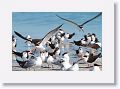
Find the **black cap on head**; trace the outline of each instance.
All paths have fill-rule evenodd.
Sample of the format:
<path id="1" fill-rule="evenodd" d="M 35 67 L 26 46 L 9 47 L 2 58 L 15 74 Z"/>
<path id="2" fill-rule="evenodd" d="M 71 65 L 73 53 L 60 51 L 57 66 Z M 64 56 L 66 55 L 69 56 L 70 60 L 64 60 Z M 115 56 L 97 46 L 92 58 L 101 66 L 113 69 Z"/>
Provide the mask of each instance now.
<path id="1" fill-rule="evenodd" d="M 94 34 L 93 32 L 92 35 L 96 36 L 95 32 Z"/>

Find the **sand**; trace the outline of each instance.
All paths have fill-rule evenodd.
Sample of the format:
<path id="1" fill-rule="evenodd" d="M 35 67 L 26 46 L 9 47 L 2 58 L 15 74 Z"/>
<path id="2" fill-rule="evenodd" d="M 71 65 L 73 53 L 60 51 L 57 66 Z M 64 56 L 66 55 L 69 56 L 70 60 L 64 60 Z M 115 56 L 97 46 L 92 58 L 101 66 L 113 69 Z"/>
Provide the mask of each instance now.
<path id="1" fill-rule="evenodd" d="M 62 71 L 61 68 L 61 66 L 53 64 L 48 67 L 48 64 L 47 63 L 43 63 L 41 67 L 40 66 L 36 66 L 29 68 L 26 70 L 25 68 L 21 68 L 18 63 L 14 60 L 12 62 L 13 67 L 12 65 L 12 71 Z M 88 67 L 88 64 L 83 61 L 85 60 L 81 60 L 78 64 L 79 64 L 79 71 L 93 71 L 94 68 L 92 67 Z M 99 59 L 95 61 L 95 64 L 102 65 L 102 61 L 101 63 L 102 59 Z M 102 70 L 102 66 L 100 66 L 101 71 Z M 92 63 L 91 66 L 93 65 Z M 53 66 L 53 67 L 52 68 L 52 66 Z"/>

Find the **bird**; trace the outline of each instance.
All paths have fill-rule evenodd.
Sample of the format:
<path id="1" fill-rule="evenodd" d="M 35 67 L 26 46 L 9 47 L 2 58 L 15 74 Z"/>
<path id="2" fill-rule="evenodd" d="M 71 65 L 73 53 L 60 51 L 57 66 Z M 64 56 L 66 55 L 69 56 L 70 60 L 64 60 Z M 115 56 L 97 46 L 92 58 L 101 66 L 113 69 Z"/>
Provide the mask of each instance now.
<path id="1" fill-rule="evenodd" d="M 66 52 L 62 54 L 63 58 L 59 59 L 61 60 L 62 68 L 62 70 L 68 70 L 72 65 L 71 66 L 69 59 L 70 61 L 69 55 L 67 55 L 71 52 Z"/>
<path id="2" fill-rule="evenodd" d="M 13 51 L 15 49 L 17 45 L 17 41 L 14 35 L 12 35 L 12 45 Z"/>
<path id="3" fill-rule="evenodd" d="M 55 15 L 61 19 L 71 23 L 75 25 L 79 28 L 80 28 L 80 31 L 81 29 L 84 33 L 83 27 L 84 25 L 93 20 L 103 14 L 102 13 L 101 11 L 100 13 L 88 20 L 81 24 L 80 25 L 72 21 L 59 16 L 60 15 Z"/>
<path id="4" fill-rule="evenodd" d="M 25 60 L 20 60 L 16 59 L 17 62 L 20 66 L 21 67 L 26 69 L 27 71 L 28 67 L 30 71 L 30 68 L 35 66 L 37 64 L 35 63 L 36 61 L 34 57 L 35 56 L 30 56 L 32 57 L 28 60 L 23 61 Z M 35 68 L 34 69 L 35 71 Z"/>
<path id="5" fill-rule="evenodd" d="M 12 50 L 16 52 L 17 41 L 14 35 L 12 35 Z M 16 60 L 16 55 L 12 53 L 12 59 L 15 60 Z"/>
<path id="6" fill-rule="evenodd" d="M 98 42 L 94 44 L 90 44 L 86 46 L 89 47 L 97 50 L 97 49 L 101 48 L 101 44 L 102 43 Z"/>
<path id="7" fill-rule="evenodd" d="M 50 65 L 52 65 L 51 68 L 53 68 L 53 64 L 55 59 L 53 58 L 53 54 L 48 53 L 47 64 L 48 62 L 48 66 L 50 69 Z"/>
<path id="8" fill-rule="evenodd" d="M 66 34 L 65 35 L 66 40 L 67 39 L 71 39 L 75 34 L 75 33 L 70 34 L 68 33 Z"/>
<path id="9" fill-rule="evenodd" d="M 60 30 L 59 31 L 60 27 L 64 24 L 61 24 L 61 25 L 52 30 L 45 35 L 40 44 L 45 45 L 48 40 L 54 35 L 58 33 Z"/>
<path id="10" fill-rule="evenodd" d="M 90 44 L 92 40 L 91 34 L 89 33 L 85 36 L 87 36 L 87 41 L 86 39 L 88 45 L 89 44 Z"/>
<path id="11" fill-rule="evenodd" d="M 19 57 L 24 61 L 29 60 L 30 55 L 31 57 L 32 52 L 28 50 L 26 50 L 22 52 L 18 52 L 12 51 L 12 53 Z"/>
<path id="12" fill-rule="evenodd" d="M 35 62 L 36 66 L 40 66 L 41 68 L 43 61 L 40 55 L 39 55 L 35 57 L 36 61 Z"/>
<path id="13" fill-rule="evenodd" d="M 62 68 L 60 68 L 64 71 L 68 70 L 72 65 L 68 62 L 61 59 L 62 61 L 61 60 Z"/>
<path id="14" fill-rule="evenodd" d="M 83 58 L 86 62 L 87 64 L 88 62 L 88 67 L 90 67 L 90 63 L 91 64 L 96 61 L 97 57 L 98 59 L 100 55 L 101 57 L 101 53 L 97 54 L 98 55 L 93 55 L 93 53 L 91 53 L 88 51 L 86 51 L 85 56 L 84 54 Z"/>
<path id="15" fill-rule="evenodd" d="M 72 42 L 70 43 L 73 43 L 78 46 L 82 45 L 81 44 L 81 40 L 75 41 L 75 40 Z"/>
<path id="16" fill-rule="evenodd" d="M 31 41 L 27 41 L 29 40 L 33 40 L 32 39 L 29 34 L 28 36 L 27 34 L 27 37 L 26 37 L 28 40 L 24 42 L 28 45 L 26 46 L 31 46 Z"/>
<path id="17" fill-rule="evenodd" d="M 46 50 L 42 52 L 41 51 L 40 56 L 42 60 L 42 62 L 46 62 L 46 58 L 48 57 L 48 52 Z"/>
<path id="18" fill-rule="evenodd" d="M 39 39 L 27 38 L 23 36 L 19 33 L 15 31 L 14 32 L 15 34 L 21 38 L 25 40 L 27 41 L 25 42 L 30 42 L 34 44 L 35 46 L 39 44 L 38 43 L 42 41 L 42 39 Z"/>
<path id="19" fill-rule="evenodd" d="M 79 47 L 78 50 L 74 50 L 76 51 L 76 55 L 77 55 L 79 59 L 82 59 L 83 55 L 84 55 L 82 47 Z"/>
<path id="20" fill-rule="evenodd" d="M 44 37 L 41 42 L 38 42 L 36 46 L 32 48 L 33 51 L 37 49 L 39 52 L 44 51 L 47 49 L 44 47 L 48 41 L 49 41 L 51 37 L 59 32 L 59 28 L 64 24 L 61 24 L 61 25 L 57 27 L 51 31 L 47 33 Z M 51 43 L 51 42 L 50 41 L 50 43 Z M 52 46 L 53 46 L 53 45 L 52 44 Z"/>

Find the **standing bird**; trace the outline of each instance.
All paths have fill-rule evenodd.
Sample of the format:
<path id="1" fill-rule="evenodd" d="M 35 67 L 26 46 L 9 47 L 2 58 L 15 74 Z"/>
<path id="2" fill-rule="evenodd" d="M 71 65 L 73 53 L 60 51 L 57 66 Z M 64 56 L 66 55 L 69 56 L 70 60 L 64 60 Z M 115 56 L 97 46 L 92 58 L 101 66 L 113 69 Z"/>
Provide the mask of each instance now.
<path id="1" fill-rule="evenodd" d="M 72 65 L 71 66 L 69 59 L 70 61 L 69 57 L 68 53 L 69 55 L 69 52 L 66 52 L 62 54 L 63 58 L 61 58 L 62 63 L 61 61 L 62 66 L 62 70 L 68 70 Z"/>
<path id="2" fill-rule="evenodd" d="M 16 52 L 16 49 L 17 43 L 16 39 L 14 35 L 12 35 L 12 50 Z M 12 53 L 12 59 L 15 60 L 16 60 L 16 55 Z"/>
<path id="3" fill-rule="evenodd" d="M 50 69 L 50 65 L 52 65 L 51 68 L 53 68 L 53 64 L 55 60 L 53 57 L 53 54 L 48 53 L 47 64 L 48 62 L 48 66 Z"/>
<path id="4" fill-rule="evenodd" d="M 71 23 L 75 25 L 79 28 L 80 28 L 80 31 L 81 29 L 84 33 L 83 27 L 84 25 L 93 20 L 101 15 L 102 15 L 101 11 L 99 14 L 92 18 L 88 20 L 81 24 L 80 25 L 70 20 L 63 18 L 58 15 L 55 15 L 61 19 Z"/>
<path id="5" fill-rule="evenodd" d="M 14 35 L 12 35 L 12 49 L 15 50 L 16 50 L 17 42 L 17 41 Z"/>
<path id="6" fill-rule="evenodd" d="M 93 55 L 93 53 L 89 53 L 89 51 L 86 51 L 85 56 L 84 54 L 83 59 L 88 63 L 88 67 L 89 67 L 91 66 L 89 65 L 96 61 L 97 57 L 98 59 L 100 55 L 101 57 L 101 53 L 97 54 L 98 55 Z"/>
<path id="7" fill-rule="evenodd" d="M 79 59 L 83 59 L 82 58 L 84 54 L 83 55 L 83 50 L 80 46 L 77 51 L 76 49 L 76 53 Z"/>
<path id="8" fill-rule="evenodd" d="M 31 39 L 30 35 L 26 35 L 28 36 L 26 37 L 28 40 L 24 42 L 27 44 L 27 46 L 31 46 L 31 42 L 32 38 Z M 28 41 L 29 40 L 31 41 Z"/>
<path id="9" fill-rule="evenodd" d="M 36 65 L 35 61 L 36 63 L 36 61 L 34 57 L 35 56 L 31 56 L 31 58 L 30 59 L 25 61 L 21 61 L 17 59 L 16 60 L 17 62 L 20 66 L 21 67 L 26 69 L 27 71 L 28 67 L 30 71 L 30 68 Z M 34 68 L 34 70 L 35 70 L 35 69 Z"/>

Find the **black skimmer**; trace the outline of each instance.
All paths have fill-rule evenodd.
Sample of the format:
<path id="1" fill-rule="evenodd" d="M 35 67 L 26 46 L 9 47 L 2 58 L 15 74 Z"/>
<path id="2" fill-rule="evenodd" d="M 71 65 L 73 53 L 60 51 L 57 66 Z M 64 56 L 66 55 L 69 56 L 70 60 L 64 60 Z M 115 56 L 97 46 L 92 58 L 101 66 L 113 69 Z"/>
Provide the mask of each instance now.
<path id="1" fill-rule="evenodd" d="M 75 25 L 79 28 L 84 32 L 83 27 L 84 25 L 93 20 L 101 15 L 102 15 L 101 11 L 99 14 L 88 20 L 81 24 L 80 25 L 72 21 L 59 16 L 60 15 L 55 15 L 61 19 L 71 23 Z"/>
<path id="2" fill-rule="evenodd" d="M 76 51 L 76 55 L 77 55 L 79 59 L 82 59 L 83 55 L 84 55 L 82 47 L 79 47 L 78 50 L 74 50 Z"/>
<path id="3" fill-rule="evenodd" d="M 40 41 L 41 43 L 42 39 L 37 39 L 27 38 L 23 36 L 19 33 L 15 31 L 14 32 L 15 34 L 21 38 L 25 40 L 27 41 L 25 42 L 30 42 L 34 44 L 34 45 L 38 45 Z"/>
<path id="4" fill-rule="evenodd" d="M 97 50 L 99 48 L 101 48 L 101 44 L 102 43 L 98 42 L 94 44 L 90 44 L 86 46 Z"/>
<path id="5" fill-rule="evenodd" d="M 68 33 L 66 34 L 65 35 L 66 40 L 67 39 L 71 39 L 75 34 L 75 33 L 70 34 Z"/>
<path id="6" fill-rule="evenodd" d="M 67 61 L 63 59 L 60 59 L 60 62 L 62 66 L 61 67 L 62 70 L 65 71 L 69 69 L 69 67 L 70 69 L 72 65 Z"/>
<path id="7" fill-rule="evenodd" d="M 51 68 L 53 68 L 53 62 L 54 64 L 55 60 L 53 57 L 53 54 L 48 53 L 47 64 L 48 62 L 48 65 L 49 69 L 51 64 L 52 66 Z"/>
<path id="8" fill-rule="evenodd" d="M 78 46 L 81 46 L 81 40 L 77 41 L 74 40 L 73 43 Z"/>
<path id="9" fill-rule="evenodd" d="M 48 57 L 48 52 L 46 50 L 42 52 L 41 51 L 40 56 L 43 62 L 46 62 L 46 58 Z"/>
<path id="10" fill-rule="evenodd" d="M 63 58 L 60 59 L 61 61 L 62 66 L 62 70 L 66 70 L 70 68 L 72 65 L 70 63 L 69 59 L 70 59 L 68 54 L 70 53 L 68 52 L 66 52 L 62 54 Z"/>
<path id="11" fill-rule="evenodd" d="M 31 46 L 31 41 L 27 41 L 30 40 L 31 40 L 33 39 L 29 36 L 31 35 L 27 35 L 26 39 L 27 38 L 28 39 L 25 43 L 28 45 L 26 46 Z"/>
<path id="12" fill-rule="evenodd" d="M 12 35 L 12 48 L 16 48 L 17 45 L 17 41 L 14 35 Z"/>
<path id="13" fill-rule="evenodd" d="M 46 34 L 44 38 L 42 40 L 40 44 L 41 44 L 45 45 L 48 40 L 54 35 L 58 33 L 60 30 L 59 31 L 60 27 L 64 24 L 61 25 L 57 27 L 53 30 Z"/>
<path id="14" fill-rule="evenodd" d="M 88 63 L 88 67 L 90 67 L 90 63 L 91 64 L 96 61 L 96 59 L 100 57 L 101 55 L 101 53 L 97 54 L 98 55 L 93 55 L 93 53 L 91 53 L 88 51 L 86 51 L 85 56 L 84 54 L 83 59 Z"/>
<path id="15" fill-rule="evenodd" d="M 34 57 L 35 56 L 30 56 L 32 57 L 30 59 L 25 61 L 21 61 L 17 59 L 16 60 L 17 62 L 20 66 L 21 67 L 26 69 L 27 71 L 28 67 L 30 71 L 30 68 L 35 66 L 37 64 L 35 63 L 36 61 Z M 35 68 L 34 69 L 35 71 Z"/>
<path id="16" fill-rule="evenodd" d="M 55 44 L 51 43 L 49 43 L 49 46 L 52 48 L 50 49 L 55 49 Z"/>
<path id="17" fill-rule="evenodd" d="M 59 26 L 45 35 L 45 36 L 42 40 L 42 41 L 37 43 L 37 45 L 31 50 L 35 51 L 34 50 L 40 51 L 38 52 L 44 51 L 47 49 L 44 47 L 48 41 L 49 41 L 51 37 L 59 32 L 59 29 L 63 24 Z"/>
<path id="18" fill-rule="evenodd" d="M 87 44 L 90 44 L 92 40 L 92 39 L 91 35 L 92 36 L 89 32 L 86 36 L 87 36 L 87 40 L 86 38 L 87 42 Z"/>
<path id="19" fill-rule="evenodd" d="M 12 35 L 12 50 L 16 52 L 17 41 L 14 35 Z M 16 60 L 16 55 L 12 53 L 12 59 L 15 60 Z"/>
<path id="20" fill-rule="evenodd" d="M 29 60 L 30 57 L 32 53 L 31 51 L 25 50 L 27 51 L 19 52 L 12 51 L 12 53 L 21 58 L 22 58 L 23 61 Z"/>
<path id="21" fill-rule="evenodd" d="M 40 66 L 40 68 L 43 62 L 42 57 L 41 59 L 41 55 L 37 55 L 39 56 L 35 57 L 36 61 L 36 63 L 35 61 L 36 66 Z"/>

